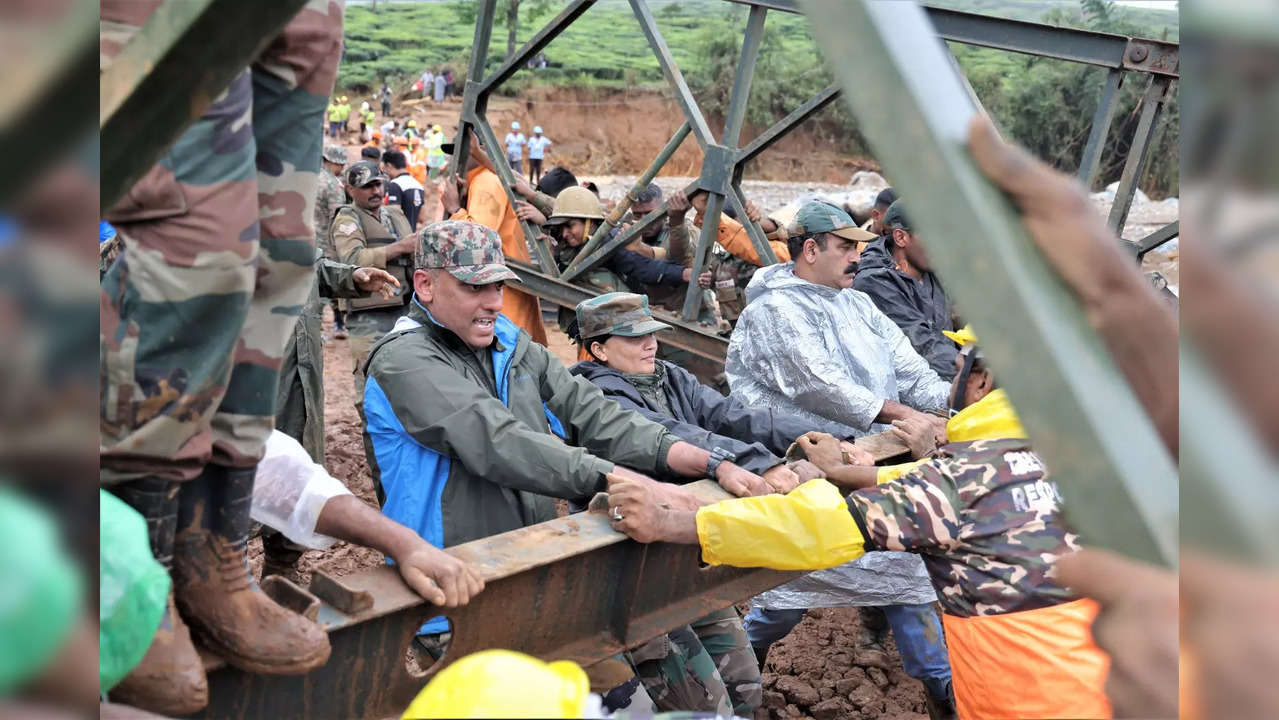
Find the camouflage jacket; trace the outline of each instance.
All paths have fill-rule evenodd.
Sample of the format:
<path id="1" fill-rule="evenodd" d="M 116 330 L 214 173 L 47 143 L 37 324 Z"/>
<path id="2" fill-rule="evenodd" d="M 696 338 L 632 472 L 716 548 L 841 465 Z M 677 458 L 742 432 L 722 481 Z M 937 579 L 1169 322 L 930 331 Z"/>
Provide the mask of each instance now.
<path id="1" fill-rule="evenodd" d="M 1078 549 L 1077 537 L 1066 529 L 1058 509 L 1062 498 L 1057 483 L 1048 479 L 1046 469 L 1026 439 L 1002 439 L 946 444 L 937 456 L 898 479 L 855 492 L 848 497 L 849 509 L 866 539 L 866 549 L 916 552 L 923 557 L 943 608 L 949 614 L 961 617 L 997 615 L 1049 607 L 1077 599 L 1075 595 L 1055 582 L 1054 559 Z"/>
<path id="2" fill-rule="evenodd" d="M 326 170 L 322 170 L 319 175 L 315 208 L 315 220 L 316 246 L 323 252 L 326 259 L 338 260 L 333 242 L 330 227 L 334 214 L 338 207 L 346 203 L 345 191 L 338 178 Z"/>

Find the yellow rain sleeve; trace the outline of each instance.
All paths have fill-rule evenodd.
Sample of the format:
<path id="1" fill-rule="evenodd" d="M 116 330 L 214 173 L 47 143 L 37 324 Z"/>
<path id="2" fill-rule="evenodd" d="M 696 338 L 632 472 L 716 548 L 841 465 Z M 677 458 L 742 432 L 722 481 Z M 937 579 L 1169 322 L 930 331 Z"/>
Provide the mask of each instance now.
<path id="1" fill-rule="evenodd" d="M 728 500 L 699 509 L 695 518 L 704 561 L 712 565 L 727 565 L 739 567 L 760 567 L 781 570 L 814 570 L 837 566 L 860 557 L 865 553 L 863 537 L 838 489 L 825 479 L 813 479 L 786 495 L 771 495 Z"/>
<path id="2" fill-rule="evenodd" d="M 899 479 L 916 467 L 924 462 L 924 460 L 918 460 L 900 464 L 885 466 L 878 468 L 876 478 L 876 483 L 881 484 Z"/>

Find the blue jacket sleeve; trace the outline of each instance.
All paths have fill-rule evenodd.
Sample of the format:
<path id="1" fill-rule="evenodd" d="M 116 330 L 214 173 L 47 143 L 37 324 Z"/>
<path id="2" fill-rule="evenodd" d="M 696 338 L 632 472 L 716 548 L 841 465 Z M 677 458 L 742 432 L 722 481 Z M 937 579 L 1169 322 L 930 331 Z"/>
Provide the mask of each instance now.
<path id="1" fill-rule="evenodd" d="M 648 258 L 628 250 L 621 249 L 604 263 L 606 267 L 619 275 L 629 282 L 652 285 L 678 286 L 685 283 L 683 276 L 684 267 L 668 261 Z"/>

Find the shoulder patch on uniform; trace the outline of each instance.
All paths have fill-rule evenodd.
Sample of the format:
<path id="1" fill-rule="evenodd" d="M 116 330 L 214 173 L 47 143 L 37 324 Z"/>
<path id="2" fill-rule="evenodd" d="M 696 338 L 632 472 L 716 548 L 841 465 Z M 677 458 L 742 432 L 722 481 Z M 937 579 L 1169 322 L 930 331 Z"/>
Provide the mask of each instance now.
<path id="1" fill-rule="evenodd" d="M 1042 474 L 1045 470 L 1042 462 L 1034 452 L 1028 451 L 1006 452 L 1004 458 L 1012 475 L 1017 476 L 1036 474 Z"/>

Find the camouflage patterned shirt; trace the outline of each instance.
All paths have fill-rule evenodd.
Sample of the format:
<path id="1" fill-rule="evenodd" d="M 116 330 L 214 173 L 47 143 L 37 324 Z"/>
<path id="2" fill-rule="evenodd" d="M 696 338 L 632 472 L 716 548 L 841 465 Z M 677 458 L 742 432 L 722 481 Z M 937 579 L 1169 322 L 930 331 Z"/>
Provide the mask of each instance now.
<path id="1" fill-rule="evenodd" d="M 334 213 L 338 207 L 346 203 L 345 191 L 338 178 L 326 170 L 322 170 L 319 174 L 315 210 L 316 245 L 324 253 L 324 257 L 330 260 L 338 260 L 331 233 L 330 228 Z"/>
<path id="2" fill-rule="evenodd" d="M 897 480 L 854 492 L 848 499 L 850 510 L 866 540 L 866 549 L 916 552 L 923 557 L 943 608 L 949 614 L 961 617 L 997 615 L 1048 607 L 1077 599 L 1075 595 L 1055 582 L 1054 559 L 1078 549 L 1077 537 L 1066 529 L 1059 512 L 1061 496 L 1057 483 L 1048 479 L 1046 469 L 1025 439 L 1001 439 L 949 444 L 940 449 L 938 455 Z"/>

